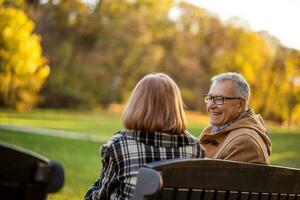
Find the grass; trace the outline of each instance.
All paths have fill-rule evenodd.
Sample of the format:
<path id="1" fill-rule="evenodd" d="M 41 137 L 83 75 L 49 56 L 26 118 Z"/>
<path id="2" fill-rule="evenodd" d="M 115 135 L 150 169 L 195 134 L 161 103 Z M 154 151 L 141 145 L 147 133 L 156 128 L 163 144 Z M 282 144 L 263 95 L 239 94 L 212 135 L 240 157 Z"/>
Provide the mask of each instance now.
<path id="1" fill-rule="evenodd" d="M 5 110 L 0 110 L 0 124 L 7 124 L 46 128 L 77 132 L 82 133 L 105 136 L 109 137 L 115 132 L 122 129 L 120 118 L 120 111 L 106 111 L 102 110 L 86 111 L 61 110 L 50 110 L 48 109 L 44 110 L 34 110 L 30 112 L 24 113 L 18 113 L 13 111 Z M 187 117 L 188 122 L 188 130 L 195 135 L 198 136 L 203 128 L 208 124 L 208 118 L 195 113 L 190 112 Z"/>
<path id="2" fill-rule="evenodd" d="M 273 150 L 271 157 L 271 163 L 275 165 L 287 166 L 292 167 L 300 168 L 300 134 L 281 132 L 283 133 L 275 133 L 271 135 L 272 146 Z"/>
<path id="3" fill-rule="evenodd" d="M 0 141 L 8 142 L 37 152 L 53 160 L 57 160 L 64 165 L 66 176 L 66 180 L 64 188 L 58 193 L 49 196 L 49 200 L 77 200 L 82 199 L 89 186 L 95 181 L 98 176 L 101 165 L 99 155 L 99 149 L 102 143 L 91 142 L 45 136 L 2 130 L 0 128 Z M 105 136 L 108 138 L 116 131 L 121 129 L 120 116 L 120 112 L 103 111 L 99 110 L 90 112 L 85 112 L 58 110 L 37 110 L 27 113 L 16 113 L 11 111 L 3 110 L 0 113 L 0 124 L 9 124 L 48 128 L 65 130 Z M 277 165 L 300 168 L 300 134 L 294 133 L 300 133 L 300 129 L 281 129 L 278 127 L 272 127 L 271 134 L 271 138 L 273 145 L 273 152 L 271 158 L 271 163 Z M 201 131 L 208 123 L 207 117 L 194 113 L 189 113 L 188 118 L 188 129 L 197 137 Z"/>
<path id="4" fill-rule="evenodd" d="M 2 110 L 0 113 L 0 124 L 8 124 L 29 126 L 46 128 L 64 130 L 68 131 L 72 131 L 89 134 L 102 135 L 110 136 L 114 132 L 115 132 L 121 128 L 121 124 L 119 118 L 119 113 L 105 111 L 99 110 L 87 112 L 80 111 L 82 112 L 67 110 L 36 110 L 26 113 L 19 113 L 11 111 L 6 110 Z"/>

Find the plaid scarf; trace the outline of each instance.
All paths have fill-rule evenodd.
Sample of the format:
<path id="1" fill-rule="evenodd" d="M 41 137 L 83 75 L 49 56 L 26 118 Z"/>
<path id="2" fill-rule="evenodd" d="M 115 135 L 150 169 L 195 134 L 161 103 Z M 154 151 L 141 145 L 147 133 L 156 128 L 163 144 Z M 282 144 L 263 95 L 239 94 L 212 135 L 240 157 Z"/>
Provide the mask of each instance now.
<path id="1" fill-rule="evenodd" d="M 85 196 L 85 200 L 106 199 L 123 199 L 121 200 L 129 199 L 133 196 L 139 168 L 148 163 L 156 161 L 179 158 L 203 158 L 205 153 L 197 138 L 196 138 L 186 131 L 181 134 L 172 134 L 153 132 L 151 133 L 143 131 L 118 131 L 107 143 L 102 146 L 101 153 L 103 167 L 99 178 L 89 190 Z"/>

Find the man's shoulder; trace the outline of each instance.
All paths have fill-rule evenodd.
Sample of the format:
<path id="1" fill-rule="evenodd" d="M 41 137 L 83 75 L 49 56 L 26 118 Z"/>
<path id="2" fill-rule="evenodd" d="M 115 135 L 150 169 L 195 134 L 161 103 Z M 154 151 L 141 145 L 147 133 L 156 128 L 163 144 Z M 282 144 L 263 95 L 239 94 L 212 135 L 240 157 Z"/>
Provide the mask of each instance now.
<path id="1" fill-rule="evenodd" d="M 226 142 L 228 142 L 243 143 L 241 142 L 247 143 L 250 145 L 268 146 L 272 145 L 271 144 L 269 137 L 266 131 L 265 129 L 265 131 L 252 128 L 248 127 L 250 128 L 245 127 L 245 128 L 236 129 L 229 132 L 226 137 Z"/>
<path id="2" fill-rule="evenodd" d="M 258 150 L 261 142 L 259 140 L 259 136 L 254 135 L 257 134 L 253 132 L 254 133 L 240 131 L 235 130 L 228 133 L 224 139 L 224 141 L 222 144 L 222 154 L 228 154 L 233 151 L 256 150 L 254 149 Z"/>
<path id="3" fill-rule="evenodd" d="M 258 149 L 263 149 L 266 147 L 268 148 L 269 143 L 263 139 L 261 135 L 255 131 L 250 129 L 250 131 L 233 131 L 228 134 L 225 139 L 223 145 L 228 148 L 232 148 L 249 149 L 247 150 L 253 149 L 251 150 L 256 149 L 257 151 L 261 151 Z"/>
<path id="4" fill-rule="evenodd" d="M 260 138 L 260 134 L 254 130 L 250 128 L 245 127 L 245 128 L 234 129 L 230 131 L 227 132 L 226 139 L 230 140 L 231 138 L 231 140 L 236 139 L 251 139 L 255 140 L 255 138 Z"/>
<path id="5" fill-rule="evenodd" d="M 227 141 L 227 143 L 239 143 L 243 142 L 248 143 L 256 143 L 258 137 L 260 137 L 259 134 L 254 131 L 250 130 L 251 131 L 241 131 L 235 130 L 230 132 L 226 135 L 225 142 Z"/>

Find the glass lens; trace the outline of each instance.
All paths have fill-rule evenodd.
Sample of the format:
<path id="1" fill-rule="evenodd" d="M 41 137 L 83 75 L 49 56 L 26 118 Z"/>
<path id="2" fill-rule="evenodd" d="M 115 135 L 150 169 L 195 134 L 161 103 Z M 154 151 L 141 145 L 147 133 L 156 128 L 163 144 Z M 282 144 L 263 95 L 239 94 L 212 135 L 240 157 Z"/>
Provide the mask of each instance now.
<path id="1" fill-rule="evenodd" d="M 215 96 L 214 98 L 214 102 L 219 105 L 223 104 L 224 102 L 224 97 L 219 96 Z"/>
<path id="2" fill-rule="evenodd" d="M 204 98 L 205 103 L 207 103 L 211 101 L 212 99 L 212 97 L 208 95 L 205 95 Z"/>

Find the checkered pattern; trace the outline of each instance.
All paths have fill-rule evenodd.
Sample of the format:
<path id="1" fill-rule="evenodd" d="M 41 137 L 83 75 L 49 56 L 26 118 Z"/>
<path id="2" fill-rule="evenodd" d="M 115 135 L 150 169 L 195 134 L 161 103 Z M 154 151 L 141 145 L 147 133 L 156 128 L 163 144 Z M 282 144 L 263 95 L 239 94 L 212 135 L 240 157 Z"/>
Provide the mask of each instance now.
<path id="1" fill-rule="evenodd" d="M 149 133 L 141 131 L 119 131 L 102 147 L 101 152 L 102 162 L 103 166 L 100 177 L 88 191 L 85 196 L 85 200 L 112 199 L 124 200 L 130 198 L 134 193 L 137 176 L 139 168 L 147 163 L 163 160 L 179 158 L 201 158 L 205 156 L 204 151 L 198 140 L 189 133 L 187 131 L 181 134 L 175 135 L 153 132 L 155 133 Z"/>

